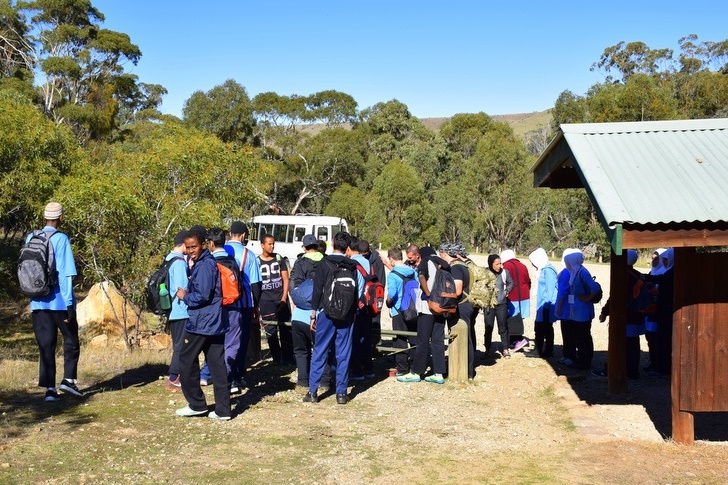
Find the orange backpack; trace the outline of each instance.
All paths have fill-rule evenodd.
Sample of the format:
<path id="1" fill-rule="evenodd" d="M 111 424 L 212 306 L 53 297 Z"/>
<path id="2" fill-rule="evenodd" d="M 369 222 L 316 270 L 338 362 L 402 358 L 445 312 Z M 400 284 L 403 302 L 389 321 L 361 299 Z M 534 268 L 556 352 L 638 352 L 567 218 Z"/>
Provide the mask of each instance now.
<path id="1" fill-rule="evenodd" d="M 222 305 L 225 306 L 231 305 L 238 301 L 241 295 L 241 286 L 242 280 L 236 260 L 232 257 L 228 255 L 220 258 L 215 258 L 218 269 L 220 275 L 222 292 Z"/>

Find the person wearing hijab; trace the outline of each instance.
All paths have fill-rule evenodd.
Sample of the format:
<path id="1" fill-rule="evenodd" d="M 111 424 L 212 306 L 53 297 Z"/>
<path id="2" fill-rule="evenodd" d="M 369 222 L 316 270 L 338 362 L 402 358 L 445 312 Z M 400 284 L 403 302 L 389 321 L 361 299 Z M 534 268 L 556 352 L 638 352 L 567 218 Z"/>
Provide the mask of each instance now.
<path id="1" fill-rule="evenodd" d="M 495 321 L 497 322 L 499 335 L 500 335 L 502 347 L 501 355 L 505 358 L 510 358 L 510 337 L 507 324 L 508 304 L 507 296 L 513 288 L 514 284 L 508 271 L 503 269 L 500 256 L 496 254 L 491 254 L 488 258 L 488 266 L 490 270 L 496 276 L 497 300 L 497 304 L 492 308 L 488 308 L 484 309 L 485 328 L 485 350 L 486 358 L 490 358 L 490 349 L 492 342 L 492 335 Z"/>
<path id="2" fill-rule="evenodd" d="M 529 260 L 537 271 L 536 279 L 537 283 L 536 304 L 536 312 L 534 324 L 535 336 L 535 344 L 538 355 L 542 358 L 548 358 L 553 355 L 554 337 L 553 323 L 556 319 L 555 308 L 557 293 L 557 272 L 555 268 L 549 261 L 547 253 L 543 248 L 539 247 L 529 255 Z"/>
<path id="3" fill-rule="evenodd" d="M 514 351 L 519 351 L 528 345 L 528 339 L 524 337 L 523 319 L 530 317 L 530 298 L 531 280 L 528 272 L 528 268 L 516 258 L 515 252 L 511 249 L 503 250 L 500 256 L 503 267 L 511 276 L 514 282 L 514 288 L 508 295 L 508 312 L 510 341 L 511 347 Z"/>
<path id="4" fill-rule="evenodd" d="M 640 313 L 640 308 L 636 304 L 636 299 L 644 282 L 641 277 L 644 276 L 633 267 L 638 258 L 638 253 L 634 250 L 628 250 L 626 254 L 627 264 L 627 282 L 625 298 L 627 303 L 626 338 L 626 373 L 628 378 L 634 380 L 639 379 L 640 345 L 640 335 L 645 334 L 644 318 L 644 314 Z M 604 322 L 609 315 L 611 295 L 604 305 L 599 317 L 599 322 Z M 593 371 L 594 374 L 600 376 L 607 376 L 606 366 L 604 371 Z"/>
<path id="5" fill-rule="evenodd" d="M 650 363 L 645 369 L 648 373 L 652 370 L 652 363 L 658 360 L 655 353 L 657 349 L 656 341 L 658 328 L 656 314 L 645 316 L 645 336 L 647 343 Z M 665 272 L 665 268 L 662 263 L 661 256 L 666 250 L 665 248 L 659 248 L 652 252 L 651 270 L 648 275 L 660 275 Z M 656 299 L 659 291 L 659 285 L 654 283 L 653 290 Z"/>
<path id="6" fill-rule="evenodd" d="M 573 323 L 569 319 L 570 308 L 571 306 L 568 299 L 570 274 L 565 262 L 566 256 L 579 250 L 572 248 L 568 248 L 564 250 L 562 257 L 562 263 L 563 267 L 557 276 L 557 301 L 555 310 L 556 318 L 560 320 L 560 325 L 562 337 L 562 356 L 559 363 L 569 366 L 575 362 L 576 358 L 576 346 L 573 328 Z"/>
<path id="7" fill-rule="evenodd" d="M 657 322 L 657 331 L 654 337 L 654 359 L 650 364 L 651 368 L 646 375 L 651 378 L 659 378 L 668 376 L 671 372 L 672 329 L 673 323 L 674 259 L 674 248 L 667 248 L 660 256 L 661 261 L 665 271 L 658 275 L 645 275 L 646 280 L 659 285 L 655 318 Z"/>
<path id="8" fill-rule="evenodd" d="M 591 333 L 591 322 L 595 315 L 592 299 L 599 292 L 600 288 L 587 269 L 583 266 L 584 258 L 583 253 L 578 250 L 576 252 L 566 255 L 564 261 L 569 273 L 569 293 L 567 298 L 570 305 L 569 314 L 569 319 L 573 324 L 573 328 L 576 346 L 576 361 L 572 364 L 573 368 L 580 370 L 590 370 L 593 356 L 593 339 Z"/>

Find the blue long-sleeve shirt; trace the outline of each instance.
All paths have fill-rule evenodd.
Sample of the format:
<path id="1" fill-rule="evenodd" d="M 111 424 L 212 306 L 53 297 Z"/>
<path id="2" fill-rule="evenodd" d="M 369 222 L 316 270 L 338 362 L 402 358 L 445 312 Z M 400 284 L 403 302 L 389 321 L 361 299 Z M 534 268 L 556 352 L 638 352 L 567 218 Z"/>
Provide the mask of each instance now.
<path id="1" fill-rule="evenodd" d="M 554 322 L 557 318 L 555 312 L 555 308 L 557 297 L 557 274 L 556 270 L 552 264 L 549 263 L 540 270 L 537 284 L 536 309 L 536 314 L 535 321 L 546 321 L 549 323 Z M 548 316 L 548 321 L 544 316 L 545 312 Z"/>
<path id="2" fill-rule="evenodd" d="M 165 258 L 166 261 L 175 260 L 171 265 L 169 269 L 169 291 L 172 298 L 171 311 L 170 310 L 169 320 L 179 320 L 189 318 L 187 306 L 184 301 L 176 297 L 177 288 L 188 289 L 189 280 L 188 271 L 188 266 L 183 254 L 172 250 Z"/>

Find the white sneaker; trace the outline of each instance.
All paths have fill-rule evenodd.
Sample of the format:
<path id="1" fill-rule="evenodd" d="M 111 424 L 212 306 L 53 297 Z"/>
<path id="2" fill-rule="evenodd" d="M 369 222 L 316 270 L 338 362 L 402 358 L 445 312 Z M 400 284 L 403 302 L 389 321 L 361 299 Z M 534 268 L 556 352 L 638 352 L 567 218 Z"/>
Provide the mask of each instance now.
<path id="1" fill-rule="evenodd" d="M 208 414 L 208 418 L 213 419 L 220 421 L 227 421 L 231 420 L 231 416 L 221 416 L 217 415 L 215 411 L 213 411 Z"/>
<path id="2" fill-rule="evenodd" d="M 208 414 L 207 410 L 198 411 L 191 409 L 189 405 L 182 408 L 176 410 L 176 415 L 186 417 L 203 416 Z"/>

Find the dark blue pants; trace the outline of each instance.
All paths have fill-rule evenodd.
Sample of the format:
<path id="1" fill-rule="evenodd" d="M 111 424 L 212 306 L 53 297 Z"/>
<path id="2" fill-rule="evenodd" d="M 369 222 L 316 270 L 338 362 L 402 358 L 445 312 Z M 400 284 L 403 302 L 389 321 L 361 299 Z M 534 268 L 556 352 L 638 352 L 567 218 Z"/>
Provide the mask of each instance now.
<path id="1" fill-rule="evenodd" d="M 321 311 L 317 317 L 317 324 L 315 334 L 315 341 L 312 355 L 309 382 L 309 390 L 312 394 L 317 392 L 328 358 L 330 348 L 334 344 L 335 354 L 336 394 L 346 394 L 348 383 L 349 365 L 350 361 L 353 335 L 353 321 L 333 321 Z"/>
<path id="2" fill-rule="evenodd" d="M 309 377 L 312 351 L 315 340 L 315 332 L 311 332 L 310 324 L 294 320 L 292 323 L 292 335 L 294 350 L 294 355 L 297 367 L 297 385 L 308 388 L 309 386 Z M 326 363 L 322 376 L 321 383 L 328 387 L 330 380 L 330 365 Z"/>
<path id="3" fill-rule="evenodd" d="M 225 360 L 228 378 L 229 382 L 241 380 L 245 375 L 246 367 L 245 365 L 252 318 L 252 309 L 223 309 L 227 314 L 227 318 L 229 322 L 228 329 L 225 335 Z M 206 361 L 200 373 L 201 378 L 207 380 L 212 378 Z"/>

